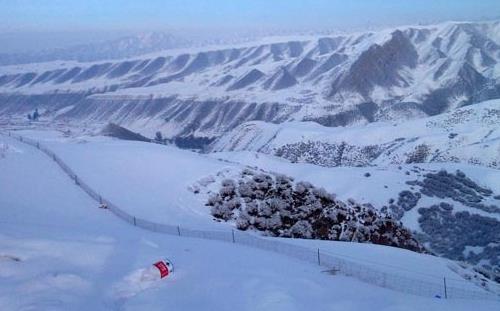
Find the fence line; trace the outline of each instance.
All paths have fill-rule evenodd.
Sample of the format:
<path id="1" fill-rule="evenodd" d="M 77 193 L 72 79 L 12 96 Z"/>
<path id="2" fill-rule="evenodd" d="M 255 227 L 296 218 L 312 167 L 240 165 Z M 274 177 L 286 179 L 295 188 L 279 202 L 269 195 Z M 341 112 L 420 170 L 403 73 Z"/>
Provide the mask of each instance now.
<path id="1" fill-rule="evenodd" d="M 134 226 L 147 230 L 160 233 L 185 237 L 222 241 L 239 244 L 277 253 L 326 268 L 333 273 L 337 273 L 346 276 L 353 277 L 364 282 L 386 288 L 410 294 L 427 297 L 436 297 L 458 299 L 487 299 L 500 300 L 499 296 L 491 292 L 479 288 L 475 290 L 458 285 L 447 285 L 442 280 L 434 282 L 381 271 L 364 264 L 322 251 L 279 241 L 274 241 L 238 230 L 224 231 L 197 230 L 175 225 L 162 224 L 135 217 L 120 208 L 105 198 L 86 183 L 59 157 L 51 150 L 38 141 L 8 132 L 8 136 L 12 137 L 24 143 L 37 148 L 55 161 L 62 170 L 84 191 L 92 198 L 98 202 L 105 204 L 112 213 L 121 219 Z M 462 284 L 472 284 L 464 280 Z"/>

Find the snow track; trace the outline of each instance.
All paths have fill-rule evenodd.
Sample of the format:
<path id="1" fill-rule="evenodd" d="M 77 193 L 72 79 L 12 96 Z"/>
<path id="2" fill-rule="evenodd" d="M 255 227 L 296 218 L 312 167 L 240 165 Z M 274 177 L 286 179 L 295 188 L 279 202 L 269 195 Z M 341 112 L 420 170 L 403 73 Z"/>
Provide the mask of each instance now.
<path id="1" fill-rule="evenodd" d="M 196 230 L 178 226 L 157 223 L 138 218 L 124 211 L 102 196 L 83 181 L 78 176 L 73 170 L 52 151 L 37 141 L 8 132 L 8 136 L 15 138 L 24 143 L 35 147 L 54 160 L 69 177 L 94 200 L 106 204 L 112 213 L 128 223 L 140 228 L 156 232 L 187 237 L 230 242 L 244 245 L 281 254 L 313 264 L 319 265 L 342 275 L 349 276 L 374 285 L 406 293 L 427 297 L 434 297 L 438 295 L 442 297 L 466 299 L 498 299 L 497 295 L 484 290 L 467 281 L 458 279 L 449 279 L 449 283 L 445 291 L 442 280 L 438 278 L 413 278 L 408 275 L 392 273 L 363 263 L 316 249 L 299 245 L 292 243 L 282 242 L 277 239 L 262 238 L 255 235 L 239 231 Z"/>

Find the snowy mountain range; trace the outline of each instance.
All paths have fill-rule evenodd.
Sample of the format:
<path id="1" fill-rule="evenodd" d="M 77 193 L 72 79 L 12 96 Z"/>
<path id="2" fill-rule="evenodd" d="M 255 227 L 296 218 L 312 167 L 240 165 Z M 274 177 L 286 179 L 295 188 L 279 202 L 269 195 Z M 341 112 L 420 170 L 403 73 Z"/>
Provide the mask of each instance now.
<path id="1" fill-rule="evenodd" d="M 439 298 L 447 295 L 446 283 L 468 295 L 449 296 L 464 299 L 448 309 L 498 309 L 498 301 L 466 301 L 475 291 L 497 298 L 500 276 L 500 21 L 492 22 L 452 22 L 427 26 L 407 26 L 377 31 L 336 35 L 277 37 L 215 46 L 195 45 L 188 39 L 157 33 L 29 55 L 0 56 L 0 208 L 3 223 L 0 227 L 0 275 L 7 276 L 0 287 L 0 309 L 38 309 L 52 306 L 95 305 L 95 309 L 127 309 L 170 305 L 187 309 L 220 308 L 221 294 L 242 285 L 244 289 L 228 296 L 232 307 L 249 303 L 248 310 L 257 309 L 250 297 L 262 295 L 271 302 L 256 307 L 276 310 L 276 301 L 287 310 L 310 308 L 313 300 L 324 310 L 348 298 L 361 310 L 374 308 L 359 297 L 376 296 L 382 309 L 396 297 L 402 308 L 427 306 L 443 309 Z M 314 269 L 286 258 L 287 246 L 278 255 L 236 244 L 241 230 L 264 241 L 281 240 L 308 248 L 305 257 L 313 256 Z M 141 278 L 143 268 L 167 255 L 179 265 L 169 284 Z M 344 269 L 321 271 L 320 249 L 346 260 Z M 354 263 L 361 263 L 365 285 L 352 282 Z M 423 295 L 426 300 L 401 293 L 385 292 L 388 288 Z M 228 242 L 204 241 L 224 234 Z M 166 228 L 173 228 L 173 236 L 159 234 Z M 180 231 L 193 233 L 183 243 Z M 299 308 L 296 296 L 305 295 Z M 90 255 L 73 256 L 82 249 Z M 112 212 L 129 222 L 116 220 Z"/>
<path id="2" fill-rule="evenodd" d="M 500 22 L 451 22 L 432 26 L 411 26 L 379 31 L 334 36 L 282 38 L 217 48 L 178 49 L 124 60 L 88 63 L 62 61 L 22 65 L 4 66 L 0 68 L 0 113 L 4 115 L 23 115 L 38 107 L 48 117 L 83 122 L 114 122 L 148 135 L 160 130 L 167 139 L 178 136 L 217 137 L 247 121 L 258 120 L 275 123 L 309 120 L 328 126 L 341 126 L 374 122 L 420 118 L 439 114 L 460 107 L 500 97 Z"/>
<path id="3" fill-rule="evenodd" d="M 93 43 L 75 45 L 70 47 L 49 49 L 39 51 L 20 53 L 0 53 L 0 65 L 9 65 L 44 62 L 57 60 L 85 62 L 112 59 L 117 59 L 136 56 L 157 51 L 189 46 L 193 44 L 190 40 L 170 34 L 162 32 L 148 32 L 142 34 L 127 36 L 116 39 Z"/>

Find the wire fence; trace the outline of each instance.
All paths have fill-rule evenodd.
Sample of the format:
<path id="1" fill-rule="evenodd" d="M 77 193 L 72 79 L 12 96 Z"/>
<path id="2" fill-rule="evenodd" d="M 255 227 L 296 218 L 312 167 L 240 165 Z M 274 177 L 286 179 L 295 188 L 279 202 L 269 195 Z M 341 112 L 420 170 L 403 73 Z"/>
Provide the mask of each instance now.
<path id="1" fill-rule="evenodd" d="M 222 241 L 239 244 L 263 250 L 270 251 L 323 267 L 329 272 L 355 278 L 364 282 L 392 290 L 420 296 L 453 299 L 471 299 L 500 300 L 500 296 L 479 286 L 475 289 L 473 283 L 465 280 L 453 279 L 447 279 L 434 276 L 434 280 L 424 280 L 396 273 L 383 271 L 372 266 L 340 255 L 336 255 L 329 252 L 262 237 L 242 231 L 234 230 L 229 231 L 199 230 L 187 228 L 176 225 L 162 224 L 135 217 L 117 206 L 103 196 L 80 178 L 66 163 L 51 150 L 38 141 L 8 132 L 8 136 L 12 137 L 26 144 L 36 147 L 56 162 L 63 171 L 84 191 L 92 198 L 101 204 L 105 204 L 112 213 L 121 219 L 134 226 L 150 231 L 183 237 Z"/>

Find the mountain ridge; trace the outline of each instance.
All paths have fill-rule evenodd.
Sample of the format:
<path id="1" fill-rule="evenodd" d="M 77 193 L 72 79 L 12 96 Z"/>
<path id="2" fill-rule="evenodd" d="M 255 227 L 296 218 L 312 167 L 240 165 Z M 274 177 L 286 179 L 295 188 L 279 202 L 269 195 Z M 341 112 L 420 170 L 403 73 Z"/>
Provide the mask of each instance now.
<path id="1" fill-rule="evenodd" d="M 304 162 L 328 167 L 343 166 L 372 166 L 417 163 L 437 163 L 454 162 L 474 164 L 499 169 L 500 165 L 499 149 L 500 133 L 497 128 L 500 118 L 500 100 L 492 100 L 464 107 L 440 115 L 404 122 L 375 122 L 367 125 L 338 128 L 328 128 L 313 122 L 289 122 L 278 124 L 255 121 L 244 123 L 216 140 L 207 148 L 207 152 L 237 152 L 242 151 L 259 152 L 279 156 L 294 162 Z"/>
<path id="2" fill-rule="evenodd" d="M 4 66 L 0 75 L 0 112 L 10 115 L 23 114 L 37 107 L 56 115 L 55 107 L 74 107 L 56 116 L 78 122 L 95 121 L 104 123 L 114 122 L 147 135 L 160 130 L 167 137 L 186 136 L 217 137 L 246 121 L 259 120 L 276 123 L 293 120 L 305 120 L 314 121 L 326 126 L 341 126 L 399 119 L 411 119 L 440 114 L 458 107 L 500 97 L 500 22 L 450 23 L 430 26 L 404 27 L 389 30 L 295 40 L 243 45 L 237 47 L 202 49 L 197 52 L 167 52 L 119 61 L 87 63 L 69 62 L 56 62 L 17 66 Z M 67 101 L 64 97 L 80 97 L 78 101 Z M 102 106 L 114 107 L 113 111 L 102 111 Z M 228 119 L 228 109 L 232 111 Z"/>

